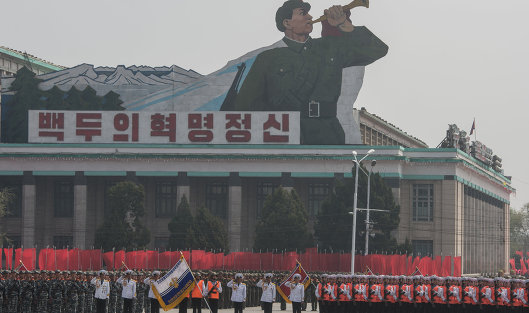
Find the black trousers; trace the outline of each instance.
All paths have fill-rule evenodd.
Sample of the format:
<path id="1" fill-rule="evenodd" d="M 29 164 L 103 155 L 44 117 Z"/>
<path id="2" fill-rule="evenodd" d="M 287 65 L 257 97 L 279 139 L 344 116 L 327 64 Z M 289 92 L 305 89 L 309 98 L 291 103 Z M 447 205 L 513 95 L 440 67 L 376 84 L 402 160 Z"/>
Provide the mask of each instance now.
<path id="1" fill-rule="evenodd" d="M 201 298 L 191 298 L 192 300 L 192 305 L 193 313 L 201 313 Z"/>
<path id="2" fill-rule="evenodd" d="M 179 307 L 179 313 L 187 313 L 188 302 L 188 298 L 187 297 L 185 298 L 180 302 Z"/>
<path id="3" fill-rule="evenodd" d="M 123 313 L 132 313 L 132 309 L 133 299 L 123 298 Z"/>
<path id="4" fill-rule="evenodd" d="M 213 299 L 209 298 L 208 300 L 209 306 L 211 310 L 212 313 L 217 313 L 218 311 L 218 303 L 219 299 Z"/>
<path id="5" fill-rule="evenodd" d="M 301 313 L 301 302 L 292 302 L 293 313 Z"/>
<path id="6" fill-rule="evenodd" d="M 242 313 L 243 311 L 243 302 L 233 302 L 234 309 L 234 313 Z"/>
<path id="7" fill-rule="evenodd" d="M 272 302 L 260 302 L 262 303 L 262 307 L 264 311 L 264 313 L 272 313 Z"/>
<path id="8" fill-rule="evenodd" d="M 159 306 L 159 301 L 155 298 L 150 298 L 150 312 L 153 313 L 159 313 L 160 305 Z"/>
<path id="9" fill-rule="evenodd" d="M 102 299 L 97 299 L 96 297 L 96 313 L 106 313 L 106 300 Z"/>

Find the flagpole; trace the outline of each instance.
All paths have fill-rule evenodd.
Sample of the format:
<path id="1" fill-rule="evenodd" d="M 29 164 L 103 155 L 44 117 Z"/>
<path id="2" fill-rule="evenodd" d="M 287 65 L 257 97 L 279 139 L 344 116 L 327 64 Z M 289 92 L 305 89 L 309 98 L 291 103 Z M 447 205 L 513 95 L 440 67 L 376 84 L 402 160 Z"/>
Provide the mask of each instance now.
<path id="1" fill-rule="evenodd" d="M 187 261 L 184 256 L 182 252 L 180 251 L 182 259 L 186 262 L 186 264 L 190 270 L 190 272 L 192 276 L 196 286 L 200 291 L 200 288 L 192 271 L 191 268 L 187 262 Z M 202 297 L 206 303 L 207 306 L 210 311 L 211 313 L 212 311 L 208 302 L 206 298 L 204 297 Z M 202 289 L 201 292 L 202 294 Z"/>

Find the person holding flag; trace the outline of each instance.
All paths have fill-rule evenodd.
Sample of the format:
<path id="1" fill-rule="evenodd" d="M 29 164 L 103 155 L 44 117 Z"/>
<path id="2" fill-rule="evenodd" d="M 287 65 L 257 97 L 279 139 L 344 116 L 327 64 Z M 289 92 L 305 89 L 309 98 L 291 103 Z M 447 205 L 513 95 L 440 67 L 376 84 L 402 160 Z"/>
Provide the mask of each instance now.
<path id="1" fill-rule="evenodd" d="M 264 280 L 262 279 L 257 282 L 256 286 L 262 289 L 262 295 L 260 300 L 264 311 L 264 313 L 272 313 L 272 305 L 276 300 L 276 286 L 271 280 L 274 274 L 268 273 L 264 275 Z"/>
<path id="2" fill-rule="evenodd" d="M 302 303 L 304 300 L 304 295 L 305 287 L 304 285 L 300 283 L 301 278 L 301 274 L 294 274 L 293 279 L 293 281 L 287 281 L 284 285 L 290 288 L 290 292 L 289 299 L 292 303 L 293 313 L 301 313 L 301 307 Z"/>
<path id="3" fill-rule="evenodd" d="M 211 272 L 209 276 L 209 280 L 205 284 L 204 282 L 203 296 L 208 299 L 210 309 L 212 313 L 218 313 L 218 305 L 220 293 L 222 293 L 222 288 L 221 284 L 217 279 L 217 273 Z"/>
<path id="4" fill-rule="evenodd" d="M 159 309 L 160 307 L 159 302 L 155 295 L 154 296 L 153 287 L 153 283 L 157 281 L 158 280 L 160 275 L 160 271 L 153 271 L 152 276 L 148 277 L 144 280 L 144 283 L 150 287 L 149 290 L 148 297 L 150 300 L 150 312 L 153 313 L 159 313 Z"/>
<path id="5" fill-rule="evenodd" d="M 227 287 L 232 288 L 232 293 L 231 300 L 234 306 L 234 313 L 243 313 L 243 304 L 246 300 L 246 284 L 242 283 L 243 276 L 240 272 L 235 275 L 235 281 L 231 280 L 227 283 Z"/>

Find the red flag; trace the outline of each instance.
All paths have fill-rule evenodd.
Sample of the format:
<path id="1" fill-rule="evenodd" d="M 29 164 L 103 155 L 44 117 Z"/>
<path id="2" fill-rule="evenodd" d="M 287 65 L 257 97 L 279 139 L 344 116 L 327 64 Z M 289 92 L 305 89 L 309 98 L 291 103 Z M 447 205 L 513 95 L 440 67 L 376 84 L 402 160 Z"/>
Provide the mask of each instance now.
<path id="1" fill-rule="evenodd" d="M 123 263 L 125 263 L 125 256 L 126 252 L 124 250 L 120 250 L 120 251 L 115 252 L 114 257 L 114 268 L 117 269 L 121 268 L 121 267 L 125 268 L 125 265 L 129 266 L 128 265 Z"/>
<path id="2" fill-rule="evenodd" d="M 291 302 L 288 298 L 290 294 L 290 288 L 285 285 L 287 281 L 293 281 L 293 276 L 296 274 L 300 274 L 301 277 L 300 282 L 301 283 L 305 286 L 305 289 L 309 286 L 311 282 L 310 278 L 299 262 L 298 262 L 288 277 L 284 280 L 281 283 L 278 287 L 277 290 L 283 298 L 287 303 L 291 303 Z"/>
<path id="3" fill-rule="evenodd" d="M 509 259 L 510 267 L 511 265 L 511 270 L 515 270 L 516 272 L 515 261 L 514 259 Z"/>
<path id="4" fill-rule="evenodd" d="M 174 252 L 169 251 L 165 251 L 165 252 L 159 254 L 159 265 L 160 269 L 168 269 L 172 268 L 171 259 Z"/>
<path id="5" fill-rule="evenodd" d="M 76 248 L 69 250 L 68 255 L 69 253 L 68 260 L 68 267 L 70 271 L 75 271 L 80 269 L 80 258 L 79 260 L 80 254 L 80 250 Z"/>
<path id="6" fill-rule="evenodd" d="M 527 269 L 526 264 L 523 257 L 520 259 L 521 269 L 521 274 L 524 275 L 527 273 Z"/>
<path id="7" fill-rule="evenodd" d="M 35 270 L 36 250 L 35 248 L 26 249 L 22 250 L 23 249 L 19 248 L 15 250 L 15 268 L 19 268 L 21 270 Z"/>
<path id="8" fill-rule="evenodd" d="M 45 249 L 41 249 L 39 252 L 39 269 L 42 270 L 55 270 L 55 258 L 54 249 L 47 248 Z"/>
<path id="9" fill-rule="evenodd" d="M 58 270 L 65 271 L 68 269 L 68 250 L 66 249 L 55 250 L 56 267 Z"/>
<path id="10" fill-rule="evenodd" d="M 99 270 L 103 267 L 102 260 L 103 262 L 102 255 L 102 251 L 98 249 L 96 249 L 90 251 L 90 269 L 93 270 Z"/>
<path id="11" fill-rule="evenodd" d="M 91 269 L 91 250 L 81 250 L 79 251 L 79 255 L 80 261 L 79 259 L 80 266 L 80 270 L 85 271 L 87 271 Z"/>
<path id="12" fill-rule="evenodd" d="M 442 276 L 441 271 L 442 273 L 442 265 L 443 261 L 442 256 L 436 256 L 433 262 L 432 261 L 432 266 L 430 275 Z"/>
<path id="13" fill-rule="evenodd" d="M 108 270 L 110 270 L 114 269 L 114 251 L 108 251 L 110 252 L 103 253 L 102 257 L 105 265 Z"/>
<path id="14" fill-rule="evenodd" d="M 443 263 L 442 261 L 442 266 L 440 275 L 443 277 L 446 277 L 451 275 L 451 256 L 445 256 L 444 259 Z"/>
<path id="15" fill-rule="evenodd" d="M 402 255 L 401 254 L 400 259 L 399 275 L 406 275 L 407 273 L 406 268 L 407 270 L 407 259 L 408 259 L 406 255 Z"/>
<path id="16" fill-rule="evenodd" d="M 416 256 L 411 264 L 411 266 L 408 266 L 408 275 L 412 275 L 416 270 L 419 265 L 420 261 L 421 260 L 419 256 Z"/>
<path id="17" fill-rule="evenodd" d="M 137 251 L 129 251 L 125 253 L 125 264 L 131 269 L 139 269 L 136 264 L 136 261 Z"/>
<path id="18" fill-rule="evenodd" d="M 422 258 L 421 258 L 418 266 L 419 270 L 420 271 L 422 275 L 429 275 L 430 273 L 431 266 L 432 260 L 430 257 L 424 257 Z"/>
<path id="19" fill-rule="evenodd" d="M 13 252 L 13 248 L 4 248 L 4 253 L 6 257 L 6 269 L 13 269 Z"/>
<path id="20" fill-rule="evenodd" d="M 0 268 L 4 267 L 3 266 L 3 262 L 2 264 L 3 260 L 2 255 L 3 253 L 2 249 L 0 249 Z"/>
<path id="21" fill-rule="evenodd" d="M 471 127 L 471 129 L 469 135 L 472 135 L 475 130 L 475 118 Z"/>
<path id="22" fill-rule="evenodd" d="M 159 268 L 158 267 L 158 251 L 147 251 L 147 259 L 148 261 L 147 268 L 151 270 Z"/>
<path id="23" fill-rule="evenodd" d="M 456 277 L 460 277 L 462 273 L 461 272 L 461 256 L 458 256 L 453 258 L 454 260 L 454 271 L 453 276 Z"/>

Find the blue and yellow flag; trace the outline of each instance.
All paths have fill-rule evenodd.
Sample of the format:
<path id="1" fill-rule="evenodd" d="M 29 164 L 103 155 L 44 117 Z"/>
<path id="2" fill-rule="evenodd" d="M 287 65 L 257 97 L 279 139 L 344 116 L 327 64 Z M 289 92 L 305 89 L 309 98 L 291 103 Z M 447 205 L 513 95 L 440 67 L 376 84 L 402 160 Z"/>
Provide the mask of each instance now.
<path id="1" fill-rule="evenodd" d="M 190 268 L 182 254 L 180 259 L 169 272 L 157 281 L 153 283 L 152 289 L 162 308 L 166 311 L 170 310 L 177 306 L 182 300 L 188 296 L 188 295 L 195 286 L 196 282 Z"/>

